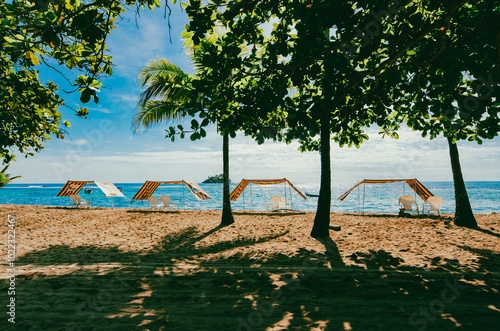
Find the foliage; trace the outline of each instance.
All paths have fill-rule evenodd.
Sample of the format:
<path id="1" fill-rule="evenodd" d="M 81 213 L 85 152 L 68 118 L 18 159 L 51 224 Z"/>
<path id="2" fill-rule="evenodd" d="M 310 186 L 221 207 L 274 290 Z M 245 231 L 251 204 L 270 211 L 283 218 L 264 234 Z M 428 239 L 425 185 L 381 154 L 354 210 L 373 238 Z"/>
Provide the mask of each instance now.
<path id="1" fill-rule="evenodd" d="M 17 178 L 22 177 L 20 176 L 10 177 L 10 174 L 6 172 L 9 166 L 10 165 L 6 165 L 0 172 L 0 188 L 1 188 L 8 184 L 13 180 Z"/>
<path id="2" fill-rule="evenodd" d="M 339 145 L 357 146 L 367 138 L 362 129 L 380 118 L 385 118 L 391 98 L 385 89 L 378 89 L 378 81 L 385 78 L 386 73 L 384 61 L 394 61 L 382 37 L 378 37 L 365 44 L 362 38 L 356 35 L 356 29 L 377 21 L 371 14 L 388 6 L 384 2 L 333 1 L 329 2 L 317 1 L 300 3 L 295 1 L 245 2 L 229 1 L 198 8 L 199 2 L 191 1 L 187 11 L 193 18 L 189 28 L 194 43 L 198 42 L 209 26 L 214 16 L 231 32 L 226 34 L 225 45 L 232 45 L 232 50 L 219 47 L 206 62 L 214 61 L 217 72 L 232 66 L 232 86 L 237 87 L 236 92 L 226 98 L 239 104 L 238 110 L 232 113 L 233 124 L 229 131 L 241 129 L 262 141 L 262 133 L 275 133 L 274 138 L 288 141 L 299 139 L 303 150 L 321 151 L 322 157 L 322 178 L 316 225 L 321 223 L 321 231 L 313 231 L 313 237 L 329 237 L 328 229 L 331 194 L 329 144 L 331 132 Z M 233 52 L 235 45 L 243 45 L 252 49 L 251 56 Z M 265 35 L 261 26 L 267 22 L 275 22 L 270 35 Z M 228 5 L 217 13 L 218 4 Z M 265 127 L 264 123 L 273 123 L 274 128 Z M 392 33 L 388 27 L 379 33 Z M 205 75 L 205 82 L 216 76 Z M 239 58 L 231 58 L 231 53 L 236 53 Z"/>
<path id="3" fill-rule="evenodd" d="M 448 139 L 455 191 L 455 225 L 476 227 L 477 225 L 468 197 L 460 165 L 457 142 L 463 140 L 474 141 L 481 145 L 484 139 L 491 139 L 498 135 L 500 128 L 500 119 L 498 115 L 500 96 L 500 33 L 500 1 L 494 0 L 464 2 L 447 7 L 448 3 L 441 3 L 439 8 L 443 13 L 439 28 L 435 29 L 426 36 L 425 41 L 414 45 L 400 69 L 405 80 L 397 87 L 400 98 L 394 120 L 399 123 L 405 121 L 413 129 L 422 132 L 422 136 L 432 139 L 442 135 Z M 423 6 L 421 12 L 423 16 L 436 16 L 436 9 Z"/>
<path id="4" fill-rule="evenodd" d="M 397 137 L 396 131 L 403 120 L 408 119 L 409 125 L 417 129 L 437 133 L 452 130 L 457 131 L 456 139 L 484 137 L 493 137 L 498 131 L 498 120 L 493 99 L 480 100 L 478 109 L 456 119 L 455 112 L 439 111 L 440 103 L 433 103 L 433 118 L 437 115 L 443 126 L 422 127 L 420 115 L 411 108 L 392 109 L 396 102 L 411 94 L 405 84 L 406 80 L 428 75 L 433 77 L 421 90 L 440 98 L 439 88 L 448 91 L 457 88 L 448 83 L 464 73 L 461 60 L 432 76 L 427 71 L 439 56 L 443 66 L 448 58 L 467 57 L 471 66 L 479 69 L 486 60 L 483 48 L 487 47 L 486 53 L 495 54 L 496 50 L 479 35 L 487 28 L 486 38 L 493 42 L 498 32 L 498 6 L 496 1 L 379 1 L 307 1 L 301 2 L 290 0 L 256 1 L 214 1 L 202 6 L 201 1 L 192 0 L 186 10 L 192 18 L 187 31 L 194 45 L 201 41 L 205 33 L 220 25 L 228 29 L 225 41 L 205 62 L 213 64 L 214 72 L 233 70 L 231 84 L 237 91 L 227 97 L 240 106 L 231 113 L 232 125 L 227 126 L 231 132 L 238 129 L 248 130 L 250 122 L 258 123 L 271 114 L 285 114 L 287 128 L 278 120 L 277 137 L 288 141 L 299 139 L 303 150 L 318 150 L 325 154 L 329 148 L 330 132 L 339 145 L 357 146 L 368 137 L 362 132 L 364 127 L 377 124 L 383 132 Z M 329 158 L 322 158 L 322 184 L 325 193 L 320 192 L 318 208 L 324 215 L 322 235 L 328 236 L 329 198 Z M 461 102 L 466 98 L 478 98 L 478 84 L 472 84 L 462 92 Z M 252 55 L 242 55 L 237 48 L 240 44 L 252 48 Z M 263 25 L 273 23 L 271 34 L 263 34 Z M 459 50 L 462 39 L 471 38 L 466 49 Z M 203 82 L 214 80 L 216 76 L 207 74 Z M 252 64 L 248 61 L 255 53 L 261 53 Z M 478 80 L 477 70 L 470 69 L 470 75 Z M 476 16 L 481 16 L 478 27 Z M 439 122 L 431 119 L 430 123 Z"/>
<path id="5" fill-rule="evenodd" d="M 192 79 L 190 75 L 184 72 L 177 66 L 163 59 L 157 59 L 151 61 L 145 65 L 139 74 L 140 85 L 146 88 L 141 94 L 139 104 L 139 108 L 136 113 L 133 120 L 133 129 L 137 131 L 174 120 L 182 119 L 189 116 L 188 109 L 183 105 L 189 100 L 195 100 L 197 97 L 194 92 L 189 83 Z"/>
<path id="6" fill-rule="evenodd" d="M 61 118 L 60 114 L 57 110 L 63 103 L 57 93 L 57 86 L 52 83 L 43 86 L 38 78 L 37 72 L 31 68 L 20 67 L 14 70 L 8 58 L 0 57 L 0 78 L 2 82 L 0 89 L 0 156 L 4 159 L 4 163 L 10 162 L 14 156 L 10 148 L 15 145 L 21 153 L 32 155 L 31 149 L 36 152 L 42 149 L 42 143 L 50 138 L 51 133 L 63 139 L 63 131 L 59 126 Z M 69 122 L 64 124 L 68 126 Z"/>
<path id="7" fill-rule="evenodd" d="M 139 75 L 142 86 L 146 87 L 142 94 L 138 110 L 134 117 L 133 126 L 137 131 L 140 127 L 147 128 L 162 123 L 195 115 L 199 112 L 206 115 L 204 101 L 218 96 L 217 92 L 212 94 L 208 88 L 196 88 L 194 84 L 195 80 L 191 75 L 185 73 L 177 66 L 163 59 L 157 59 L 148 63 L 141 71 Z M 229 140 L 228 134 L 223 132 L 223 174 L 219 177 L 223 184 L 223 200 L 221 225 L 225 226 L 234 223 L 229 196 Z M 209 118 L 205 117 L 200 127 L 196 119 L 192 119 L 191 124 L 193 128 L 191 132 L 191 140 L 195 140 L 205 136 L 206 132 L 203 127 L 210 123 Z M 192 51 L 192 58 L 197 65 L 199 73 L 205 69 L 199 60 L 204 48 L 210 47 L 213 40 L 207 39 L 203 44 Z M 180 123 L 177 128 L 171 127 L 166 132 L 173 142 L 177 133 L 184 139 L 186 132 Z M 212 119 L 217 121 L 217 116 Z"/>
<path id="8" fill-rule="evenodd" d="M 0 15 L 2 22 L 0 30 L 0 72 L 2 83 L 0 98 L 1 104 L 0 155 L 6 164 L 14 158 L 11 147 L 17 147 L 22 154 L 33 154 L 28 150 L 39 151 L 52 133 L 61 138 L 64 132 L 60 127 L 60 116 L 58 109 L 63 103 L 55 83 L 51 82 L 44 83 L 40 82 L 36 68 L 40 66 L 47 67 L 61 73 L 58 67 L 63 66 L 72 71 L 82 73 L 71 83 L 75 91 L 80 91 L 80 101 L 85 104 L 92 100 L 97 103 L 100 84 L 99 75 L 112 75 L 111 56 L 107 53 L 106 42 L 107 35 L 115 28 L 115 22 L 126 6 L 148 6 L 152 9 L 161 5 L 158 0 L 81 0 L 19 0 L 9 1 L 3 0 L 0 4 Z M 77 114 L 84 117 L 88 113 L 88 109 L 79 107 Z"/>
<path id="9" fill-rule="evenodd" d="M 494 0 L 467 3 L 457 8 L 452 16 L 426 37 L 426 41 L 415 45 L 405 63 L 400 69 L 407 78 L 399 87 L 401 98 L 397 116 L 400 123 L 405 119 L 410 127 L 433 139 L 441 135 L 451 138 L 454 143 L 461 140 L 477 141 L 480 145 L 484 139 L 491 139 L 498 135 L 500 127 L 500 118 L 498 114 L 500 103 L 500 34 L 500 1 Z M 424 10 L 423 15 L 431 15 L 434 13 Z"/>

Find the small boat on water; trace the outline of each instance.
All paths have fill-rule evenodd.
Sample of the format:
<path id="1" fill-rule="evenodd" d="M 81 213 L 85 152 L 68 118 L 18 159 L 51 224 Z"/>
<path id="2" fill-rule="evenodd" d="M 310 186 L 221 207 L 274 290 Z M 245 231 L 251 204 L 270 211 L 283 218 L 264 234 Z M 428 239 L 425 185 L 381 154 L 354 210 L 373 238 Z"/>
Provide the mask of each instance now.
<path id="1" fill-rule="evenodd" d="M 317 197 L 315 198 L 319 197 L 319 194 L 312 194 L 305 192 L 305 195 L 308 197 Z"/>

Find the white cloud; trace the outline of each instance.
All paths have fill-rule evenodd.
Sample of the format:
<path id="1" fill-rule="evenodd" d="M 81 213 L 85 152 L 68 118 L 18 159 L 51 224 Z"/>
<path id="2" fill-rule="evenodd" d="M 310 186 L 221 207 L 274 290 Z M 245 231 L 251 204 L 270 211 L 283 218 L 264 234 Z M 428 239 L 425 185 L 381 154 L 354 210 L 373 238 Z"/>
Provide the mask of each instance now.
<path id="1" fill-rule="evenodd" d="M 100 107 L 95 108 L 94 110 L 102 113 L 109 114 L 113 113 L 112 111 L 106 108 Z"/>
<path id="2" fill-rule="evenodd" d="M 23 175 L 22 182 L 39 182 L 42 175 L 44 182 L 64 181 L 69 178 L 78 179 L 110 180 L 117 182 L 142 182 L 147 179 L 167 180 L 180 178 L 201 181 L 211 175 L 222 172 L 222 139 L 216 135 L 198 142 L 182 141 L 168 144 L 163 141 L 146 145 L 128 146 L 129 150 L 118 150 L 102 146 L 97 150 L 79 154 L 72 151 L 46 151 L 26 160 L 20 158 L 10 169 L 12 173 Z M 452 177 L 447 143 L 443 140 L 429 141 L 420 137 L 415 132 L 401 132 L 400 140 L 384 139 L 375 135 L 358 149 L 354 148 L 341 148 L 332 144 L 331 156 L 332 168 L 332 182 L 352 184 L 361 179 L 368 178 L 417 178 L 422 181 L 451 181 Z M 316 152 L 299 153 L 297 141 L 291 144 L 268 142 L 262 145 L 258 145 L 247 137 L 238 137 L 230 140 L 230 177 L 234 182 L 244 178 L 279 178 L 286 177 L 298 184 L 318 184 L 320 176 L 320 155 Z M 478 180 L 500 180 L 499 162 L 500 147 L 497 141 L 490 141 L 481 146 L 471 143 L 458 144 L 465 181 Z M 85 144 L 86 140 L 80 139 L 76 144 Z"/>
<path id="3" fill-rule="evenodd" d="M 73 140 L 64 140 L 64 143 L 67 144 L 81 146 L 89 144 L 89 141 L 86 139 L 77 139 Z"/>

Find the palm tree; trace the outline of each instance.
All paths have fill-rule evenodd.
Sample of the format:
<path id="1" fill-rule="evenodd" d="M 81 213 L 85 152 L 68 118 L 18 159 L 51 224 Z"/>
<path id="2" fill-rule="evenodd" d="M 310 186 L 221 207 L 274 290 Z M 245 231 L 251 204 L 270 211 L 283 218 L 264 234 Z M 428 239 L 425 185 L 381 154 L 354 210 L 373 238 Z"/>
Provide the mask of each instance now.
<path id="1" fill-rule="evenodd" d="M 6 172 L 10 164 L 8 164 L 8 165 L 4 167 L 0 173 L 0 188 L 1 188 L 8 184 L 15 179 L 21 177 L 21 176 L 10 177 L 10 174 Z"/>
<path id="2" fill-rule="evenodd" d="M 133 129 L 138 132 L 141 128 L 146 129 L 161 123 L 166 123 L 173 120 L 183 119 L 190 116 L 189 111 L 196 107 L 201 107 L 203 95 L 203 93 L 195 89 L 191 86 L 192 76 L 183 72 L 180 68 L 164 59 L 156 59 L 148 63 L 140 72 L 139 77 L 141 86 L 146 87 L 141 94 L 141 98 L 139 102 L 139 107 L 133 119 Z M 229 186 L 229 138 L 227 133 L 222 133 L 223 137 L 223 205 L 221 225 L 229 225 L 234 223 L 234 219 L 231 208 Z M 197 63 L 195 53 L 192 53 L 194 58 L 194 62 Z"/>

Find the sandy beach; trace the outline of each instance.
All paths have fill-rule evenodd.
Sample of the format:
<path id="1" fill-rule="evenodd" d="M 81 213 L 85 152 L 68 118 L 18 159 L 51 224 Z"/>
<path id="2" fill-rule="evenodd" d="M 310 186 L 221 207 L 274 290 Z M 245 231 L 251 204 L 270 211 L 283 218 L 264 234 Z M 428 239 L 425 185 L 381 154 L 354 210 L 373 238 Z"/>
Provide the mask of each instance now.
<path id="1" fill-rule="evenodd" d="M 16 217 L 15 327 L 20 330 L 368 330 L 493 330 L 500 320 L 500 214 L 476 215 L 478 230 L 458 227 L 449 222 L 451 215 L 403 218 L 388 214 L 357 215 L 331 213 L 332 224 L 341 226 L 340 231 L 331 230 L 331 236 L 338 247 L 340 258 L 327 255 L 323 246 L 309 236 L 315 213 L 235 213 L 235 225 L 219 228 L 221 211 L 184 211 L 162 212 L 142 210 L 93 208 L 79 209 L 59 207 L 0 205 L 0 216 L 3 220 L 0 244 L 2 255 L 2 294 L 9 290 L 8 239 L 8 215 Z M 4 309 L 0 329 L 12 328 L 6 306 L 7 298 L 2 300 Z"/>

